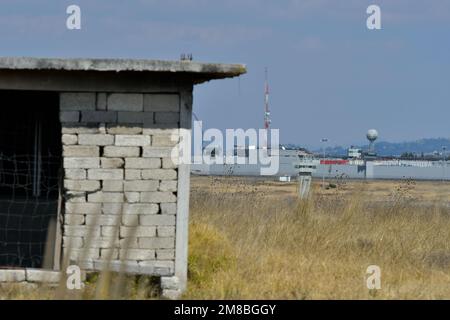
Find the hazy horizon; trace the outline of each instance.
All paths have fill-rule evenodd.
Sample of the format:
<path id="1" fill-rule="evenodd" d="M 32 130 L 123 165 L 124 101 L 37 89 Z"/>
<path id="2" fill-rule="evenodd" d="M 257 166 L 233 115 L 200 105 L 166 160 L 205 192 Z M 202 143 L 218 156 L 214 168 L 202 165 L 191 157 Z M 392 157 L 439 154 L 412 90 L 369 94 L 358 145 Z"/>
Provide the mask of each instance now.
<path id="1" fill-rule="evenodd" d="M 389 141 L 384 139 L 380 139 L 375 142 L 375 145 L 381 143 L 399 144 L 408 143 L 414 143 L 418 142 L 422 140 L 434 140 L 443 139 L 447 140 L 450 145 L 450 138 L 444 137 L 427 137 L 414 140 Z M 367 140 L 361 140 L 361 141 L 349 144 L 336 144 L 331 141 L 330 140 L 327 144 L 326 142 L 326 148 L 338 148 L 336 147 L 348 148 L 352 146 L 368 146 L 369 144 Z M 307 148 L 314 149 L 321 149 L 324 145 L 320 143 L 316 145 L 312 144 L 305 147 Z M 297 143 L 292 143 L 288 142 L 287 144 L 295 144 Z"/>

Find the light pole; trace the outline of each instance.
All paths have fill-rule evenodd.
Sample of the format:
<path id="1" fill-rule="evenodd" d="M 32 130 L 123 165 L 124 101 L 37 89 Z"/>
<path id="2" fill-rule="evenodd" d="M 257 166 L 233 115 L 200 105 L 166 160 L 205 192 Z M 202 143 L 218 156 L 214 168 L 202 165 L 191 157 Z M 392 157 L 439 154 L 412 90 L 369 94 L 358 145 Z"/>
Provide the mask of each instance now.
<path id="1" fill-rule="evenodd" d="M 326 143 L 328 142 L 328 138 L 322 138 L 321 141 L 323 145 L 322 147 L 323 155 L 323 161 L 325 161 L 325 154 L 326 150 L 325 152 Z M 326 188 L 325 187 L 325 170 L 323 170 L 322 181 L 322 189 Z M 325 166 L 325 163 L 324 164 Z"/>
<path id="2" fill-rule="evenodd" d="M 443 153 L 442 151 L 443 157 L 443 181 L 445 181 L 446 167 L 446 151 L 447 147 L 446 146 L 442 146 Z"/>

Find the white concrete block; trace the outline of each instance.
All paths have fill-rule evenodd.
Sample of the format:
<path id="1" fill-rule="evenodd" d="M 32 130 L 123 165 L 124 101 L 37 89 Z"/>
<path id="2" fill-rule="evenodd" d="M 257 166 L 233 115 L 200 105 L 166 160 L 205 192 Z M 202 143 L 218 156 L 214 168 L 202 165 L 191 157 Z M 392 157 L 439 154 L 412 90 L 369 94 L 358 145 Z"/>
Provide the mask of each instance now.
<path id="1" fill-rule="evenodd" d="M 120 216 L 118 215 L 89 215 L 87 216 L 86 217 L 86 225 L 90 226 L 90 225 L 99 227 L 100 226 L 120 226 L 121 220 Z"/>
<path id="2" fill-rule="evenodd" d="M 105 226 L 101 226 L 101 236 L 104 237 L 118 237 L 119 235 L 120 230 L 118 229 L 121 228 L 117 225 L 109 226 L 103 225 Z M 120 223 L 120 220 L 119 221 Z"/>
<path id="3" fill-rule="evenodd" d="M 121 238 L 132 237 L 136 238 L 141 237 L 156 237 L 156 227 L 152 226 L 141 226 L 133 227 L 121 226 L 120 229 L 120 236 Z"/>
<path id="4" fill-rule="evenodd" d="M 115 192 L 95 192 L 97 193 L 88 194 L 88 202 L 91 203 L 123 203 L 124 201 L 124 195 L 123 193 Z"/>
<path id="5" fill-rule="evenodd" d="M 76 145 L 74 146 L 63 146 L 63 156 L 66 157 L 98 157 L 99 155 L 99 147 L 95 146 L 84 146 Z"/>
<path id="6" fill-rule="evenodd" d="M 83 248 L 83 246 L 84 242 L 83 237 L 70 237 L 64 236 L 63 239 L 63 247 L 65 248 L 69 248 L 78 249 Z"/>
<path id="7" fill-rule="evenodd" d="M 174 260 L 175 258 L 175 250 L 171 249 L 158 249 L 160 250 L 156 250 L 156 259 L 161 260 Z"/>
<path id="8" fill-rule="evenodd" d="M 139 215 L 125 215 L 123 216 L 122 217 L 122 224 L 125 226 L 132 226 L 130 227 L 138 226 L 139 224 Z"/>
<path id="9" fill-rule="evenodd" d="M 84 246 L 87 248 L 92 248 L 107 249 L 118 248 L 119 246 L 119 238 L 108 237 L 104 237 L 98 236 L 99 237 L 89 239 L 86 241 Z"/>
<path id="10" fill-rule="evenodd" d="M 139 157 L 140 153 L 140 148 L 138 147 L 122 147 L 112 146 L 108 146 L 104 148 L 104 157 Z"/>
<path id="11" fill-rule="evenodd" d="M 107 261 L 111 261 L 118 260 L 119 258 L 119 249 L 113 249 L 101 248 L 100 251 L 100 258 Z"/>
<path id="12" fill-rule="evenodd" d="M 57 283 L 60 281 L 61 277 L 61 273 L 57 271 L 53 271 L 38 269 L 26 269 L 26 281 L 30 282 L 51 283 Z"/>
<path id="13" fill-rule="evenodd" d="M 123 181 L 117 180 L 104 180 L 102 183 L 102 191 L 107 192 L 123 192 Z"/>
<path id="14" fill-rule="evenodd" d="M 125 168 L 128 169 L 143 169 L 160 168 L 161 166 L 161 160 L 158 158 L 144 159 L 146 158 L 126 158 L 125 161 Z"/>
<path id="15" fill-rule="evenodd" d="M 143 249 L 171 249 L 175 247 L 175 239 L 172 237 L 165 238 L 155 237 L 151 237 L 149 238 L 139 238 L 138 241 L 139 247 Z"/>
<path id="16" fill-rule="evenodd" d="M 160 237 L 175 237 L 175 227 L 173 226 L 158 226 L 157 229 L 157 236 Z"/>
<path id="17" fill-rule="evenodd" d="M 114 143 L 114 135 L 104 134 L 79 134 L 78 139 L 78 143 L 81 145 L 102 146 L 113 145 Z"/>
<path id="18" fill-rule="evenodd" d="M 124 170 L 122 169 L 89 169 L 88 172 L 88 179 L 91 180 L 123 180 L 124 176 Z"/>
<path id="19" fill-rule="evenodd" d="M 97 203 L 66 203 L 65 206 L 66 214 L 100 214 L 101 212 L 101 204 Z"/>
<path id="20" fill-rule="evenodd" d="M 164 290 L 178 290 L 180 289 L 180 285 L 179 278 L 174 276 L 175 277 L 161 277 L 160 281 L 161 283 L 161 288 Z"/>
<path id="21" fill-rule="evenodd" d="M 159 212 L 159 208 L 158 204 L 152 203 L 143 203 L 129 204 L 127 203 L 123 205 L 123 214 L 129 215 L 136 214 L 151 215 L 156 214 Z"/>
<path id="22" fill-rule="evenodd" d="M 99 271 L 104 271 L 109 270 L 107 271 L 122 273 L 139 274 L 139 266 L 137 262 L 135 261 L 106 261 L 102 260 L 104 261 L 95 261 L 94 264 L 94 268 Z"/>
<path id="23" fill-rule="evenodd" d="M 86 179 L 87 175 L 87 171 L 84 169 L 65 169 L 65 178 L 71 180 L 82 180 Z"/>
<path id="24" fill-rule="evenodd" d="M 3 282 L 20 282 L 25 281 L 26 277 L 25 270 L 21 269 L 22 270 L 0 270 L 0 283 Z"/>
<path id="25" fill-rule="evenodd" d="M 151 250 L 131 249 L 120 249 L 120 253 L 119 255 L 121 260 L 136 260 L 140 261 L 145 260 L 154 260 L 155 258 L 155 250 Z"/>
<path id="26" fill-rule="evenodd" d="M 65 199 L 66 203 L 86 203 L 86 192 L 82 191 L 74 191 L 66 190 L 65 193 L 66 194 Z"/>
<path id="27" fill-rule="evenodd" d="M 125 192 L 125 201 L 128 203 L 136 203 L 140 202 L 140 192 Z"/>
<path id="28" fill-rule="evenodd" d="M 124 204 L 122 203 L 103 203 L 102 206 L 102 213 L 105 214 L 110 214 L 121 215 L 123 211 L 123 208 Z"/>
<path id="29" fill-rule="evenodd" d="M 112 134 L 133 135 L 142 134 L 143 132 L 143 125 L 134 123 L 132 124 L 120 123 L 116 123 L 118 124 L 107 124 L 107 133 Z"/>
<path id="30" fill-rule="evenodd" d="M 142 226 L 174 226 L 175 224 L 175 215 L 168 215 L 156 214 L 154 215 L 140 215 L 139 218 L 139 224 Z M 130 215 L 126 217 L 134 217 Z"/>
<path id="31" fill-rule="evenodd" d="M 100 160 L 101 164 L 101 168 L 106 169 L 110 169 L 123 168 L 124 166 L 125 161 L 121 158 L 101 158 Z"/>
<path id="32" fill-rule="evenodd" d="M 148 146 L 151 144 L 151 140 L 150 136 L 144 135 L 116 135 L 115 144 L 117 146 Z"/>
<path id="33" fill-rule="evenodd" d="M 172 261 L 148 260 L 145 261 L 141 261 L 139 262 L 140 272 L 143 274 L 155 275 L 166 276 L 173 276 L 174 272 L 174 262 Z"/>
<path id="34" fill-rule="evenodd" d="M 141 202 L 146 203 L 172 203 L 176 202 L 177 198 L 172 192 L 164 192 L 157 191 L 153 192 L 142 192 L 141 195 Z"/>
<path id="35" fill-rule="evenodd" d="M 138 238 L 134 237 L 125 237 L 127 238 L 120 239 L 120 246 L 118 246 L 122 249 L 137 249 L 139 248 L 138 243 Z"/>
<path id="36" fill-rule="evenodd" d="M 85 219 L 84 215 L 78 214 L 65 214 L 64 217 L 64 224 L 67 225 L 83 225 L 85 221 Z"/>
<path id="37" fill-rule="evenodd" d="M 141 174 L 141 170 L 137 169 L 126 169 L 125 172 L 125 179 L 128 180 L 137 180 L 142 179 Z"/>
<path id="38" fill-rule="evenodd" d="M 161 203 L 160 206 L 161 210 L 161 214 L 166 214 L 170 215 L 178 213 L 177 212 L 177 204 L 175 203 Z"/>
<path id="39" fill-rule="evenodd" d="M 177 290 L 163 289 L 161 295 L 164 298 L 170 300 L 179 300 L 182 296 L 182 291 L 179 289 Z"/>
<path id="40" fill-rule="evenodd" d="M 64 188 L 68 190 L 75 191 L 92 191 L 99 190 L 100 188 L 100 182 L 95 180 L 64 180 Z"/>
<path id="41" fill-rule="evenodd" d="M 75 134 L 63 134 L 62 137 L 62 141 L 63 145 L 73 145 L 77 144 L 78 140 L 78 136 Z"/>
<path id="42" fill-rule="evenodd" d="M 168 158 L 172 157 L 172 153 L 174 149 L 173 147 L 144 147 L 143 150 L 143 157 L 146 158 Z M 176 150 L 175 152 L 175 156 L 177 154 Z"/>
<path id="43" fill-rule="evenodd" d="M 176 146 L 179 141 L 179 139 L 175 134 L 174 136 L 168 135 L 153 135 L 152 138 L 152 146 L 159 147 L 172 147 Z"/>
<path id="44" fill-rule="evenodd" d="M 162 158 L 162 168 L 165 169 L 176 169 L 178 167 L 172 160 L 172 158 Z"/>
<path id="45" fill-rule="evenodd" d="M 98 158 L 82 158 L 76 157 L 78 158 L 73 158 L 65 157 L 63 160 L 65 169 L 84 169 L 99 168 L 100 164 L 100 159 Z"/>
<path id="46" fill-rule="evenodd" d="M 90 123 L 62 123 L 62 133 L 65 134 L 95 134 L 99 133 L 99 128 L 98 124 Z"/>
<path id="47" fill-rule="evenodd" d="M 124 184 L 124 190 L 133 192 L 134 191 L 157 191 L 159 186 L 159 181 L 157 180 L 133 180 L 129 181 L 125 181 Z"/>
<path id="48" fill-rule="evenodd" d="M 172 169 L 144 169 L 146 170 L 142 170 L 141 175 L 143 179 L 160 180 L 173 180 L 177 179 L 177 171 Z"/>
<path id="49" fill-rule="evenodd" d="M 85 226 L 64 226 L 63 232 L 64 231 L 63 235 L 69 237 L 82 237 L 86 240 L 91 238 L 100 236 L 100 228 L 98 227 L 88 226 L 90 227 L 83 225 Z"/>
<path id="50" fill-rule="evenodd" d="M 169 180 L 171 181 L 162 180 L 160 183 L 159 187 L 159 191 L 168 191 L 175 192 L 177 191 L 177 187 L 178 181 L 176 180 Z"/>
<path id="51" fill-rule="evenodd" d="M 146 135 L 170 135 L 174 134 L 179 136 L 180 132 L 180 128 L 176 125 L 172 124 L 164 124 L 158 123 L 160 124 L 146 124 L 143 129 L 142 133 Z"/>

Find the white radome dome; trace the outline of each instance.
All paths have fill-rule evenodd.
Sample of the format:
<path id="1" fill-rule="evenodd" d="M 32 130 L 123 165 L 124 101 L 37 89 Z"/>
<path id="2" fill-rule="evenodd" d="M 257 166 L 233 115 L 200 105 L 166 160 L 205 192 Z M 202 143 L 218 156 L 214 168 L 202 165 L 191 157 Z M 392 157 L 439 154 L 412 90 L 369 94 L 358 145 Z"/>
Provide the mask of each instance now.
<path id="1" fill-rule="evenodd" d="M 374 129 L 370 129 L 369 131 L 368 129 L 367 135 L 367 139 L 370 141 L 375 141 L 378 137 L 378 131 Z"/>

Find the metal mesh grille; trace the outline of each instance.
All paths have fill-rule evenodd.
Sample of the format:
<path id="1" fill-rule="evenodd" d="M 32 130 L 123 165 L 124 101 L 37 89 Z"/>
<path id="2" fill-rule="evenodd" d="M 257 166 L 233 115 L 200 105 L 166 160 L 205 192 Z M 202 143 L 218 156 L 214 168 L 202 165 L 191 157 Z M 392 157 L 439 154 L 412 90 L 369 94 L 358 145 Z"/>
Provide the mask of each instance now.
<path id="1" fill-rule="evenodd" d="M 58 169 L 60 165 L 60 158 L 52 156 L 40 156 L 38 160 L 32 156 L 23 156 L 19 155 L 7 156 L 0 154 L 0 267 L 27 267 L 38 268 L 42 266 L 48 228 L 51 218 L 56 217 L 58 204 Z"/>
<path id="2" fill-rule="evenodd" d="M 61 127 L 59 121 L 59 99 L 57 93 L 48 92 L 0 91 L 0 268 L 23 267 L 42 268 L 47 236 L 50 242 L 54 242 L 55 230 L 50 238 L 49 225 L 53 218 L 53 229 L 58 207 L 58 189 L 61 160 Z"/>

